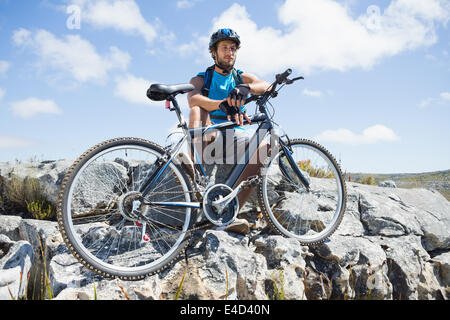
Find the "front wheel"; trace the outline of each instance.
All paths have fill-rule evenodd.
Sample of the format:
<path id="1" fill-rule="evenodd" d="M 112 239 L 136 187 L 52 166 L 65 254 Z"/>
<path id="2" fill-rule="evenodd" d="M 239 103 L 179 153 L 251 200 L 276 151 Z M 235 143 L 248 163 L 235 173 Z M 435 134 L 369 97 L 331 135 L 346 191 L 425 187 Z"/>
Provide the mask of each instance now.
<path id="1" fill-rule="evenodd" d="M 323 242 L 337 229 L 343 217 L 346 206 L 346 190 L 345 183 L 338 165 L 332 155 L 324 148 L 315 142 L 303 139 L 294 139 L 289 142 L 292 153 L 287 154 L 282 150 L 268 159 L 261 172 L 262 180 L 259 190 L 259 200 L 262 210 L 273 229 L 284 236 L 298 239 L 302 244 L 311 245 Z M 292 163 L 296 164 L 301 173 L 292 167 Z"/>

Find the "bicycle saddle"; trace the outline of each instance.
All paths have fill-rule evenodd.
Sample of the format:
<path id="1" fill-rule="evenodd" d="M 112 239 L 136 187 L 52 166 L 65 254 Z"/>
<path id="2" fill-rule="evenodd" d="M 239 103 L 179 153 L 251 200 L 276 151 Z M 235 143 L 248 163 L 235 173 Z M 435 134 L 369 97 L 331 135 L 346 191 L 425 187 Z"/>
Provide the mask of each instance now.
<path id="1" fill-rule="evenodd" d="M 161 101 L 165 100 L 171 95 L 175 96 L 176 95 L 182 93 L 186 93 L 193 90 L 194 86 L 190 84 L 164 85 L 166 84 L 152 84 L 148 90 L 147 93 L 147 97 L 152 100 L 155 101 Z"/>

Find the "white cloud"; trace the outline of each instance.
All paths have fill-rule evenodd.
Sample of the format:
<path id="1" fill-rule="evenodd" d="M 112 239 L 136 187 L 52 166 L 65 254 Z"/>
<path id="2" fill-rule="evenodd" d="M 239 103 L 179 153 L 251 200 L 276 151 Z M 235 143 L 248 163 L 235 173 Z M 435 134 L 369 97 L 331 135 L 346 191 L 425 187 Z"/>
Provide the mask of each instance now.
<path id="1" fill-rule="evenodd" d="M 31 37 L 31 33 L 29 30 L 22 28 L 18 29 L 13 32 L 13 36 L 12 38 L 14 43 L 19 46 L 30 44 Z"/>
<path id="2" fill-rule="evenodd" d="M 437 101 L 436 99 L 431 98 L 427 98 L 420 101 L 422 102 L 419 103 L 419 107 L 423 109 L 424 108 L 428 107 L 431 104 Z"/>
<path id="3" fill-rule="evenodd" d="M 126 70 L 131 58 L 129 54 L 120 50 L 115 47 L 110 47 L 109 54 L 100 55 L 92 44 L 78 35 L 68 35 L 62 38 L 58 38 L 51 33 L 45 30 L 39 30 L 33 33 L 25 29 L 18 29 L 13 34 L 13 40 L 16 45 L 27 48 L 31 48 L 40 60 L 37 66 L 41 69 L 51 69 L 54 71 L 70 74 L 77 82 L 89 82 L 87 81 L 99 82 L 105 80 L 110 69 L 117 69 Z"/>
<path id="4" fill-rule="evenodd" d="M 148 80 L 141 78 L 135 76 L 131 74 L 127 74 L 123 76 L 119 76 L 115 78 L 116 84 L 115 95 L 123 99 L 128 102 L 135 103 L 133 104 L 149 105 L 161 108 L 165 107 L 165 101 L 154 101 L 149 99 L 146 95 L 147 91 L 152 84 L 157 82 Z M 180 109 L 188 111 L 190 109 L 187 100 L 186 94 L 182 94 L 176 96 Z"/>
<path id="5" fill-rule="evenodd" d="M 428 107 L 431 105 L 445 105 L 449 103 L 450 101 L 450 92 L 443 92 L 436 98 L 431 98 L 431 97 L 421 100 L 421 101 L 418 106 L 423 109 Z"/>
<path id="6" fill-rule="evenodd" d="M 444 92 L 440 94 L 440 96 L 443 100 L 450 101 L 450 92 Z"/>
<path id="7" fill-rule="evenodd" d="M 33 142 L 22 138 L 5 135 L 0 135 L 0 149 L 14 148 L 18 148 L 30 146 L 30 145 L 34 144 Z"/>
<path id="8" fill-rule="evenodd" d="M 157 104 L 146 97 L 146 93 L 152 82 L 142 78 L 136 77 L 130 74 L 124 76 L 116 77 L 116 88 L 115 92 L 116 96 L 120 97 L 126 101 L 136 104 L 152 104 L 156 105 Z M 157 105 L 160 106 L 163 104 L 159 103 Z"/>
<path id="9" fill-rule="evenodd" d="M 81 23 L 88 23 L 99 28 L 112 28 L 121 32 L 133 35 L 139 35 L 143 37 L 147 43 L 151 43 L 157 36 L 156 28 L 145 20 L 141 12 L 139 7 L 134 0 L 72 0 L 70 4 L 78 5 L 81 9 Z"/>
<path id="10" fill-rule="evenodd" d="M 306 88 L 303 90 L 303 94 L 307 96 L 318 98 L 322 97 L 323 95 L 324 94 L 320 91 L 316 90 L 310 90 Z"/>
<path id="11" fill-rule="evenodd" d="M 365 144 L 371 144 L 379 142 L 389 142 L 396 141 L 400 139 L 394 132 L 393 130 L 383 125 L 378 124 L 367 128 L 363 130 L 362 134 L 357 134 L 348 129 L 343 128 L 335 130 L 327 130 L 318 135 L 316 139 L 321 141 L 334 142 L 356 145 Z"/>
<path id="12" fill-rule="evenodd" d="M 202 0 L 179 0 L 181 1 L 177 1 L 176 6 L 177 4 L 177 8 L 183 9 L 187 8 L 191 8 L 192 7 L 196 4 Z"/>
<path id="13" fill-rule="evenodd" d="M 283 28 L 276 28 L 257 25 L 243 5 L 234 4 L 213 20 L 213 24 L 209 31 L 208 36 L 218 28 L 228 27 L 236 30 L 241 37 L 242 46 L 238 54 L 238 64 L 245 70 L 261 74 L 271 74 L 279 72 L 288 67 L 298 68 L 302 72 L 308 73 L 317 70 L 337 70 L 344 71 L 353 68 L 370 68 L 382 58 L 393 56 L 405 51 L 432 45 L 437 41 L 436 30 L 439 23 L 445 24 L 450 19 L 450 4 L 443 0 L 393 0 L 385 10 L 377 10 L 381 14 L 376 15 L 370 10 L 355 18 L 350 15 L 348 6 L 331 0 L 287 0 L 278 8 L 278 18 Z M 207 48 L 203 46 L 204 59 L 210 59 Z"/>
<path id="14" fill-rule="evenodd" d="M 17 116 L 25 118 L 29 118 L 34 116 L 39 113 L 54 114 L 61 114 L 62 111 L 53 100 L 43 100 L 35 98 L 28 98 L 28 99 L 21 101 L 14 102 L 10 103 L 13 114 Z"/>
<path id="15" fill-rule="evenodd" d="M 0 103 L 3 98 L 6 92 L 4 89 L 0 88 Z"/>
<path id="16" fill-rule="evenodd" d="M 10 66 L 10 63 L 6 61 L 0 60 L 0 75 L 1 75 L 7 72 Z"/>

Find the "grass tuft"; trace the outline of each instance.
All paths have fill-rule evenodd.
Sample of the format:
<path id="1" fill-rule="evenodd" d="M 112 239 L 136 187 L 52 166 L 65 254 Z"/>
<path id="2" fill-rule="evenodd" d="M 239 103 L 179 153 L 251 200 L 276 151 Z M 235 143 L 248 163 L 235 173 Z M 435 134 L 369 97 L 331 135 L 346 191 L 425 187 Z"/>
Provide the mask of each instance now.
<path id="1" fill-rule="evenodd" d="M 47 198 L 45 194 L 45 189 L 37 179 L 31 177 L 21 178 L 13 174 L 10 179 L 6 179 L 0 176 L 0 209 L 5 212 L 14 213 L 19 213 L 26 212 L 30 214 L 32 218 L 42 220 L 48 220 L 55 221 L 56 217 L 56 208 Z"/>

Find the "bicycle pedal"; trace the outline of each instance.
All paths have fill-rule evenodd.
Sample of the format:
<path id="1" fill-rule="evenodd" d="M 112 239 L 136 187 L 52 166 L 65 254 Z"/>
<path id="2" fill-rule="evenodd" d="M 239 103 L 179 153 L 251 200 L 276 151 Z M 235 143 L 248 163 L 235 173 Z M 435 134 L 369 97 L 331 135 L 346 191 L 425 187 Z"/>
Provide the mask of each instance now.
<path id="1" fill-rule="evenodd" d="M 249 188 L 256 187 L 260 182 L 261 181 L 259 176 L 257 175 L 249 177 L 244 183 L 243 186 L 244 189 Z"/>

